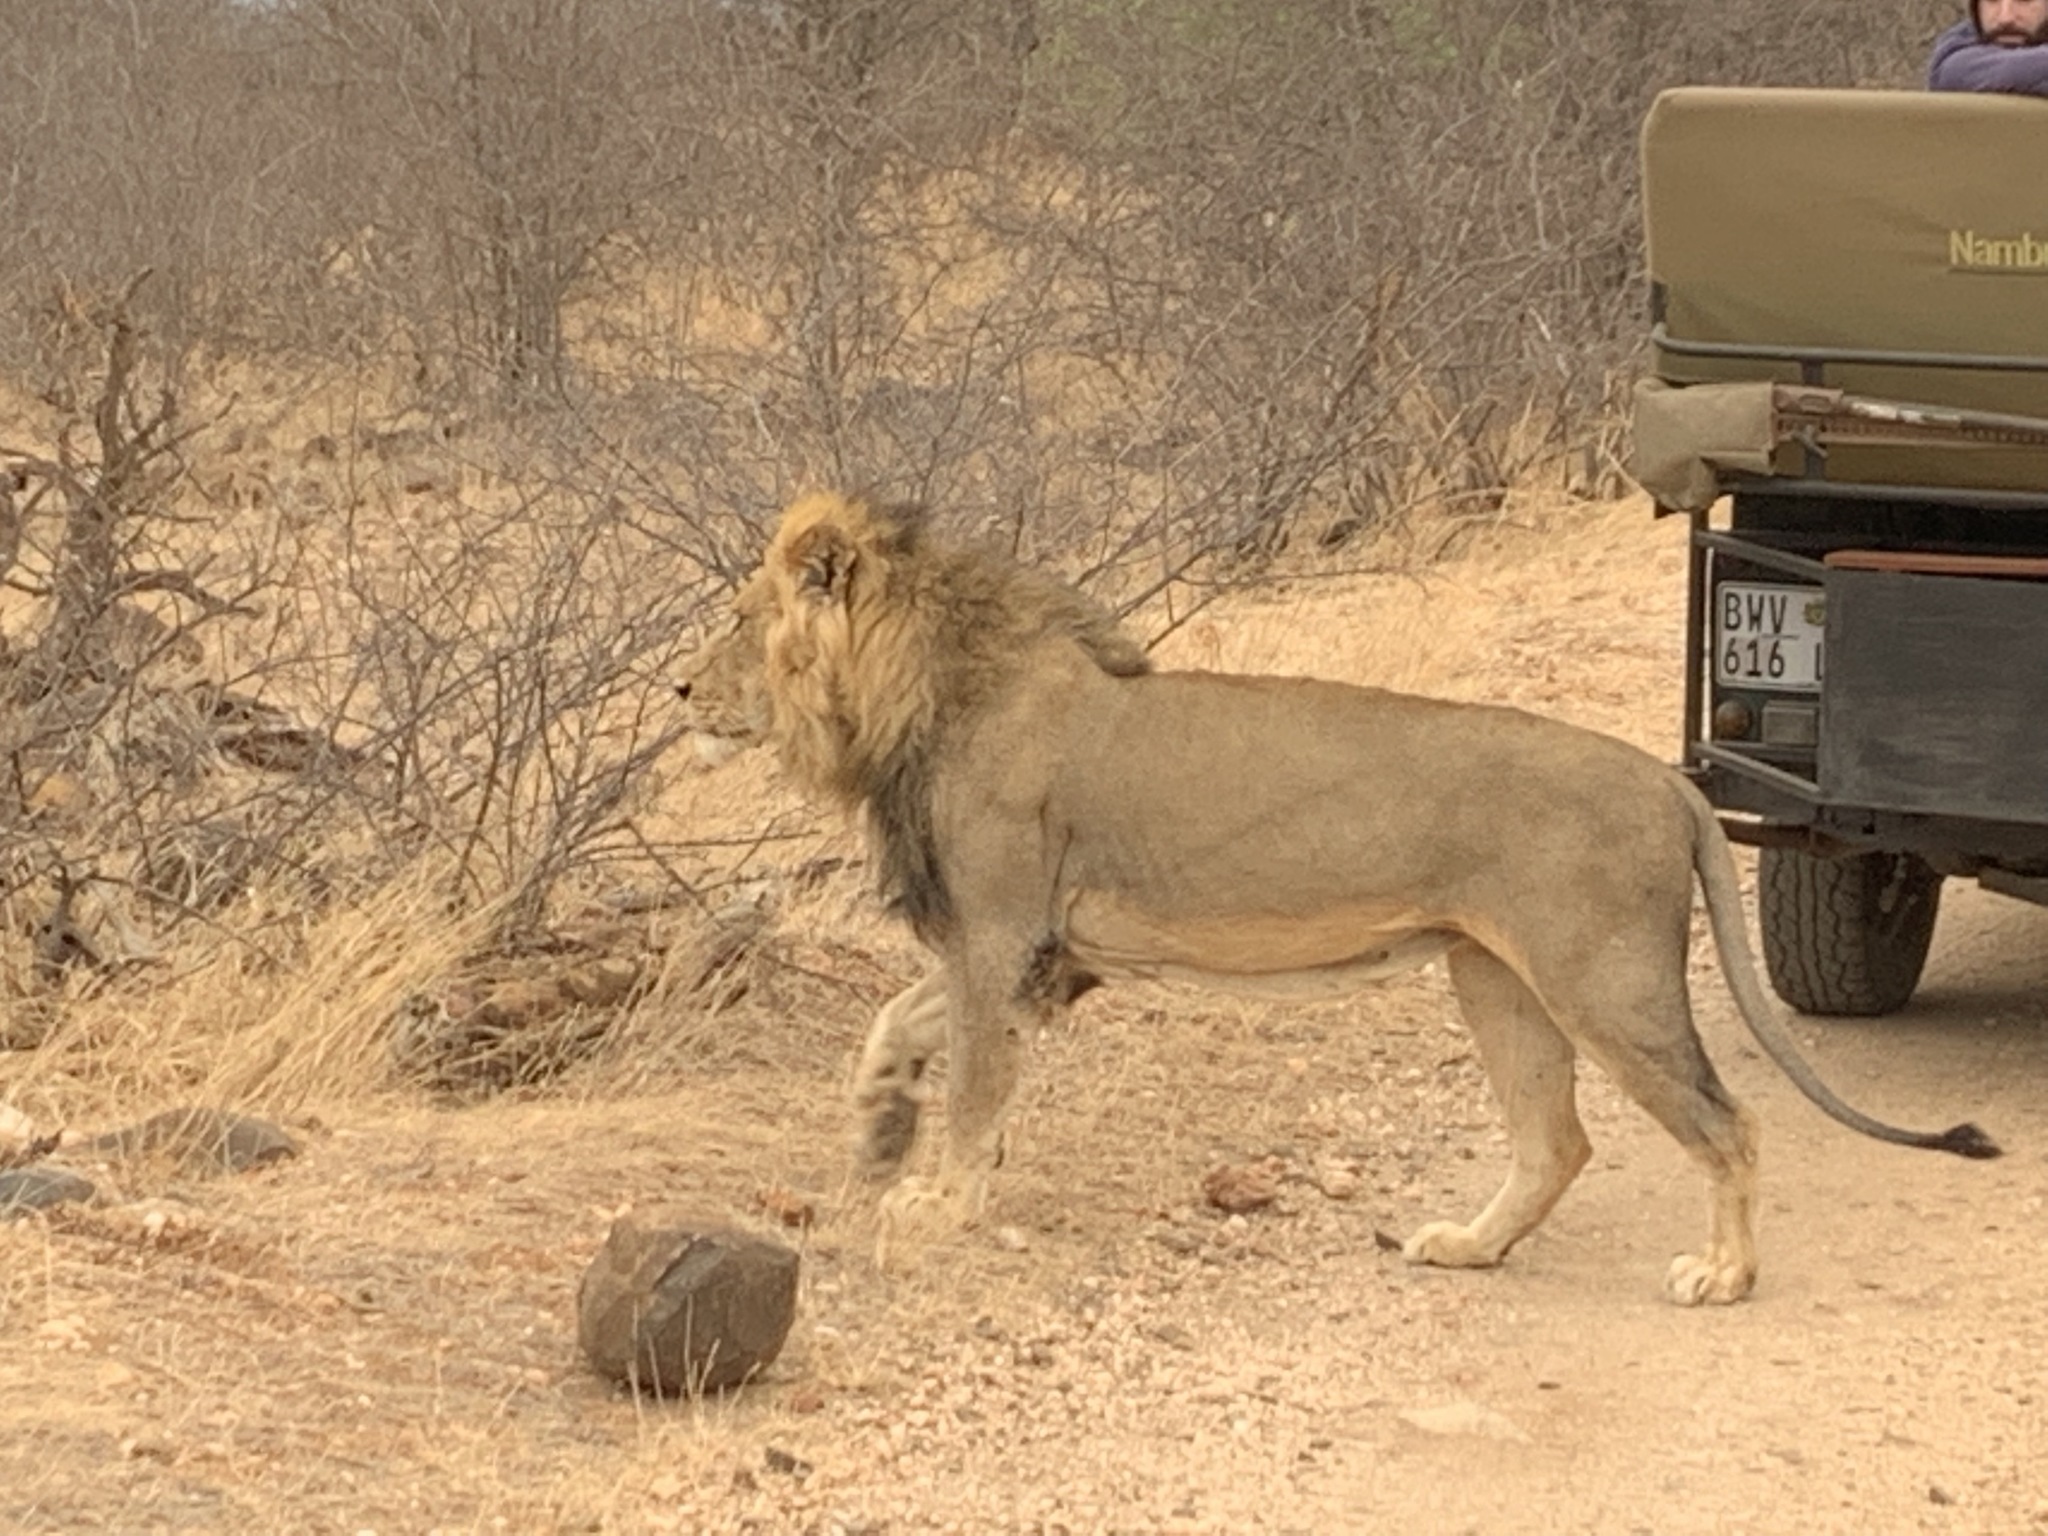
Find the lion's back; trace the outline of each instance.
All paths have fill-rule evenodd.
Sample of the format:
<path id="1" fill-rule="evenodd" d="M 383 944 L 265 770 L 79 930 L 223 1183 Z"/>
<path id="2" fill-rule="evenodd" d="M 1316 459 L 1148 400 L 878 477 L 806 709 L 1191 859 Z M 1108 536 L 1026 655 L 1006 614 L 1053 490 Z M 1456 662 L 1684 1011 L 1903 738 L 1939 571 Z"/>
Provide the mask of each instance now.
<path id="1" fill-rule="evenodd" d="M 1511 708 L 1457 703 L 1322 680 L 1168 672 L 1046 688 L 997 733 L 978 737 L 961 767 L 972 784 L 960 803 L 988 805 L 992 796 L 1043 807 L 1046 818 L 1073 841 L 1073 858 L 1116 867 L 1115 880 L 1203 878 L 1286 892 L 1303 880 L 1352 886 L 1371 868 L 1391 884 L 1483 877 L 1512 848 L 1518 865 L 1593 870 L 1622 846 L 1691 861 L 1679 778 L 1667 765 L 1615 738 Z M 1587 827 L 1608 829 L 1599 846 L 1587 842 Z"/>

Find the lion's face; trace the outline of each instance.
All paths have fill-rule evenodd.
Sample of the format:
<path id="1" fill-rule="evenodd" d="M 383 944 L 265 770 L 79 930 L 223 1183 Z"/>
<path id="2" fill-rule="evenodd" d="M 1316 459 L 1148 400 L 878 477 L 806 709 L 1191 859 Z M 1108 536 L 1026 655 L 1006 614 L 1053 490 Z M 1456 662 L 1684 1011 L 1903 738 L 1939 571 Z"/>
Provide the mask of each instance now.
<path id="1" fill-rule="evenodd" d="M 700 759 L 713 765 L 763 740 L 774 740 L 788 769 L 820 788 L 835 789 L 843 778 L 846 752 L 866 700 L 852 656 L 860 624 L 855 611 L 883 577 L 882 533 L 864 506 L 829 494 L 802 498 L 786 511 L 759 567 L 736 595 L 728 628 L 696 655 L 678 683 Z M 893 692 L 893 679 L 878 680 L 884 692 Z M 887 716 L 901 708 L 892 701 L 882 711 Z"/>
<path id="2" fill-rule="evenodd" d="M 697 755 L 710 766 L 766 739 L 772 726 L 772 705 L 766 681 L 766 638 L 774 607 L 773 594 L 759 574 L 742 587 L 726 629 L 693 657 L 675 687 L 684 704 Z"/>

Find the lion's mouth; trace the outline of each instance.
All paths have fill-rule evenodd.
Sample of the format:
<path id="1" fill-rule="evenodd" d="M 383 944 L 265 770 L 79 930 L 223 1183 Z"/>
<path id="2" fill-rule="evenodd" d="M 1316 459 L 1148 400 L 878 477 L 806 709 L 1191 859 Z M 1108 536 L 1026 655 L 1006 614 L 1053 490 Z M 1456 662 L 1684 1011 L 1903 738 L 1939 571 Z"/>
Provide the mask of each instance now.
<path id="1" fill-rule="evenodd" d="M 694 729 L 689 736 L 691 749 L 699 764 L 706 768 L 717 768 L 743 751 L 752 743 L 746 740 Z"/>

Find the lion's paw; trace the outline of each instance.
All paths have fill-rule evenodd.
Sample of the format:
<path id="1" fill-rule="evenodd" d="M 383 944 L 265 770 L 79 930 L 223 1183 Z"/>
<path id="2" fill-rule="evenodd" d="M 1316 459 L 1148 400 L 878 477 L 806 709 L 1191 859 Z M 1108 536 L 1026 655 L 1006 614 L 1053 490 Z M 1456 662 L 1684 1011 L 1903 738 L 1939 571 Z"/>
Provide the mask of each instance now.
<path id="1" fill-rule="evenodd" d="M 1741 1300 L 1749 1294 L 1754 1284 L 1755 1268 L 1750 1264 L 1693 1255 L 1681 1255 L 1673 1260 L 1666 1278 L 1666 1294 L 1677 1305 L 1726 1304 Z"/>
<path id="2" fill-rule="evenodd" d="M 974 1202 L 932 1180 L 913 1176 L 902 1180 L 882 1196 L 879 1207 L 875 1246 L 876 1263 L 887 1268 L 908 1242 L 914 1250 L 920 1242 L 966 1226 L 976 1214 Z"/>
<path id="3" fill-rule="evenodd" d="M 1433 1222 L 1425 1225 L 1412 1234 L 1402 1248 L 1403 1257 L 1411 1263 L 1460 1268 L 1492 1267 L 1498 1263 L 1501 1255 L 1497 1250 L 1476 1240 L 1471 1228 L 1450 1222 Z"/>
<path id="4" fill-rule="evenodd" d="M 910 1177 L 904 1179 L 881 1198 L 880 1213 L 883 1225 L 894 1232 L 933 1232 L 960 1227 L 970 1223 L 981 1213 L 977 1189 L 955 1185 L 952 1181 Z"/>

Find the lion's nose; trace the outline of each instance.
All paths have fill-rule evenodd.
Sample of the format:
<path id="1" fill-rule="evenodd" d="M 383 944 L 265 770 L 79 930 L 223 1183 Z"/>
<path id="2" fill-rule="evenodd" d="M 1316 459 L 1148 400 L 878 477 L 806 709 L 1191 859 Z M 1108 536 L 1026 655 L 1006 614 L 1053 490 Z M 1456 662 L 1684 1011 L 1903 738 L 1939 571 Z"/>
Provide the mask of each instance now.
<path id="1" fill-rule="evenodd" d="M 676 694 L 679 699 L 687 701 L 691 696 L 693 685 L 690 681 L 681 681 L 673 685 Z"/>

